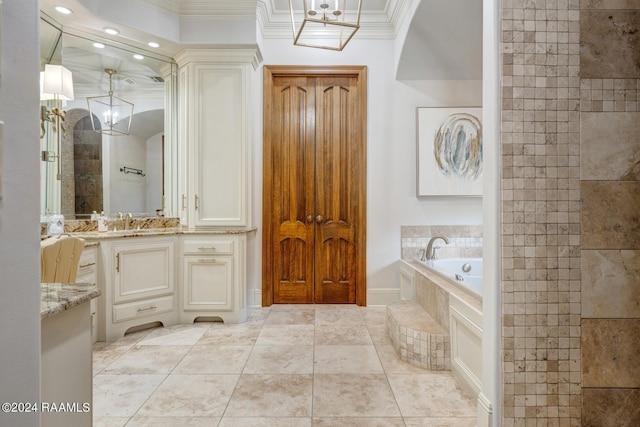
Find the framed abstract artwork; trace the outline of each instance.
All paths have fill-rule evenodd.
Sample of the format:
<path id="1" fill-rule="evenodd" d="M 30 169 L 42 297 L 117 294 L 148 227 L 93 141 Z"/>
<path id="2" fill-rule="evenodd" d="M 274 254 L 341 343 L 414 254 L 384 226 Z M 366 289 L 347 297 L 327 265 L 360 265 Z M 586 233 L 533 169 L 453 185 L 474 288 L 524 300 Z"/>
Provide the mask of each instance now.
<path id="1" fill-rule="evenodd" d="M 437 107 L 418 107 L 417 112 L 417 196 L 482 196 L 483 143 L 481 117 L 482 109 L 478 107 L 441 108 Z"/>

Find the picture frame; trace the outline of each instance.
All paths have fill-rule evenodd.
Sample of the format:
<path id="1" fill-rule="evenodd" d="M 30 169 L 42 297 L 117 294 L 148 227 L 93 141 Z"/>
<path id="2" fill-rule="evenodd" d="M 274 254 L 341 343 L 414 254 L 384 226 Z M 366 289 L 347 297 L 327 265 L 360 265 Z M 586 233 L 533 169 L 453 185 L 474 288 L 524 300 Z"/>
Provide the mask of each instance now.
<path id="1" fill-rule="evenodd" d="M 417 133 L 417 176 L 416 189 L 417 197 L 436 196 L 450 196 L 481 197 L 483 184 L 482 179 L 483 158 L 482 153 L 482 107 L 418 107 L 416 113 Z"/>

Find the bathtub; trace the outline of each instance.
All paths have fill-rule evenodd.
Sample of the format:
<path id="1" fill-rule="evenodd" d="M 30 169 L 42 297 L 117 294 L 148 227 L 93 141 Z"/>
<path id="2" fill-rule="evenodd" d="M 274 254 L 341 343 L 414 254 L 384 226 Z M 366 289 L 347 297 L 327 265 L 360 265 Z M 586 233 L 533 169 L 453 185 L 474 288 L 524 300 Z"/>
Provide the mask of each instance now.
<path id="1" fill-rule="evenodd" d="M 471 294 L 482 301 L 482 258 L 453 258 L 451 259 L 444 259 L 428 260 L 423 262 L 427 267 L 448 280 L 454 285 Z"/>
<path id="2" fill-rule="evenodd" d="M 432 260 L 424 262 L 417 260 L 401 260 L 400 267 L 401 298 L 414 300 L 450 334 L 451 356 L 451 370 L 463 387 L 477 398 L 482 388 L 482 303 L 481 299 L 482 287 L 482 258 L 465 258 L 463 259 L 450 259 Z M 456 279 L 456 273 L 460 276 L 461 280 Z M 464 264 L 469 265 L 463 269 Z"/>

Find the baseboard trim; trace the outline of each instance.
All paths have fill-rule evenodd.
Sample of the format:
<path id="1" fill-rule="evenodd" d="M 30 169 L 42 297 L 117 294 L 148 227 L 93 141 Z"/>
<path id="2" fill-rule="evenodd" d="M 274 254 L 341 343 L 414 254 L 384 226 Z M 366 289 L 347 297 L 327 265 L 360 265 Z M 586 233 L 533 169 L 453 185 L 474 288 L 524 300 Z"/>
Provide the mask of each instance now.
<path id="1" fill-rule="evenodd" d="M 396 288 L 379 288 L 375 289 L 367 289 L 367 306 L 385 306 L 396 301 L 400 300 L 400 289 Z M 248 307 L 253 308 L 257 308 L 262 307 L 262 289 L 249 290 L 248 295 L 249 296 Z"/>
<path id="2" fill-rule="evenodd" d="M 491 402 L 489 400 L 482 392 L 480 392 L 477 399 L 477 427 L 490 427 L 492 422 L 492 416 L 493 414 Z"/>
<path id="3" fill-rule="evenodd" d="M 367 289 L 367 306 L 385 306 L 401 299 L 400 289 L 396 288 L 378 288 L 374 289 Z"/>
<path id="4" fill-rule="evenodd" d="M 262 307 L 262 289 L 256 288 L 248 291 L 248 294 L 249 300 L 247 303 L 248 307 L 253 308 L 258 308 Z"/>

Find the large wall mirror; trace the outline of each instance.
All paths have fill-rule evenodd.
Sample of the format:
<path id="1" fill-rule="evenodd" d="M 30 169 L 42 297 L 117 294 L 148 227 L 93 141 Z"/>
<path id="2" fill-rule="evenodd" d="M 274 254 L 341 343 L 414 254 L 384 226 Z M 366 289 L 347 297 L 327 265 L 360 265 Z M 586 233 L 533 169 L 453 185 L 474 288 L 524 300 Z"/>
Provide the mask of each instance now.
<path id="1" fill-rule="evenodd" d="M 64 112 L 62 121 L 59 115 L 53 120 L 42 120 L 41 151 L 41 214 L 62 213 L 66 219 L 87 219 L 94 210 L 113 216 L 119 212 L 131 213 L 135 216 L 176 216 L 173 188 L 176 184 L 175 133 L 175 116 L 176 65 L 173 59 L 94 36 L 66 30 L 44 15 L 41 21 L 41 71 L 48 64 L 61 65 L 72 73 L 74 100 L 65 101 L 44 99 L 40 102 L 50 111 L 60 106 Z M 111 87 L 115 96 L 134 105 L 129 134 L 116 136 L 95 132 L 92 126 L 87 98 L 108 95 Z M 106 70 L 115 70 L 111 76 Z"/>

